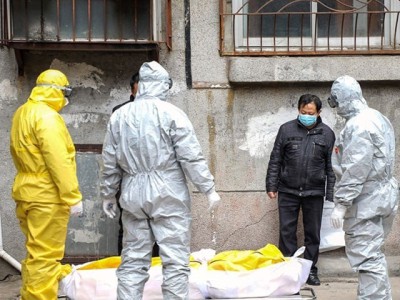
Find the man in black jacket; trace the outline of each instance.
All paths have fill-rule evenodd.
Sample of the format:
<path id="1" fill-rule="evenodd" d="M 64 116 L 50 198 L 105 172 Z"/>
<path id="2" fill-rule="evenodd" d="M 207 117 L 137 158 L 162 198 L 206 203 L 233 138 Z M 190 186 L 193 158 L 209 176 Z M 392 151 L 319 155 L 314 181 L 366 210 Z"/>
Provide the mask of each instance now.
<path id="1" fill-rule="evenodd" d="M 130 99 L 127 101 L 120 104 L 116 106 L 112 109 L 112 112 L 114 112 L 118 109 L 126 104 L 127 104 L 134 101 L 138 88 L 139 77 L 139 73 L 137 71 L 136 73 L 132 75 L 130 82 L 131 92 Z"/>
<path id="2" fill-rule="evenodd" d="M 297 227 L 300 208 L 302 211 L 304 232 L 305 258 L 313 261 L 310 274 L 307 283 L 311 285 L 320 285 L 316 264 L 318 260 L 320 240 L 320 234 L 324 197 L 329 201 L 333 201 L 333 190 L 335 182 L 335 176 L 332 169 L 331 156 L 335 140 L 335 136 L 331 128 L 322 122 L 320 115 L 322 103 L 316 95 L 306 94 L 301 96 L 298 102 L 298 110 L 299 114 L 297 118 L 282 125 L 279 130 L 270 157 L 266 179 L 266 191 L 270 199 L 278 199 L 280 226 L 279 248 L 285 256 L 292 256 L 298 248 L 297 241 Z"/>

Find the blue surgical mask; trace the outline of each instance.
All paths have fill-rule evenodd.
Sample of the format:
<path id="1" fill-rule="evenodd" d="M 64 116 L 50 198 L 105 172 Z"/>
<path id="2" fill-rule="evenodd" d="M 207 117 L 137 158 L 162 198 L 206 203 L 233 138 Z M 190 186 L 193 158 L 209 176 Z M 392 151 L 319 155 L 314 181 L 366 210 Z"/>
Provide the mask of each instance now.
<path id="1" fill-rule="evenodd" d="M 317 116 L 313 115 L 307 115 L 299 114 L 298 119 L 300 122 L 302 124 L 307 127 L 311 126 L 316 123 L 317 119 Z"/>

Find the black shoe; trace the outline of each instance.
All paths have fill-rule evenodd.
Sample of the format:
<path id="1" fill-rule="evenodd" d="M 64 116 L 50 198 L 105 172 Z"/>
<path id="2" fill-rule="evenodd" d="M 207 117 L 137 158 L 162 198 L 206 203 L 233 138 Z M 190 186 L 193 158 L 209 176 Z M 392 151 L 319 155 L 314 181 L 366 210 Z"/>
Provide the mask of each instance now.
<path id="1" fill-rule="evenodd" d="M 316 273 L 310 273 L 308 279 L 307 278 L 307 283 L 308 285 L 319 286 L 321 284 L 319 279 Z"/>

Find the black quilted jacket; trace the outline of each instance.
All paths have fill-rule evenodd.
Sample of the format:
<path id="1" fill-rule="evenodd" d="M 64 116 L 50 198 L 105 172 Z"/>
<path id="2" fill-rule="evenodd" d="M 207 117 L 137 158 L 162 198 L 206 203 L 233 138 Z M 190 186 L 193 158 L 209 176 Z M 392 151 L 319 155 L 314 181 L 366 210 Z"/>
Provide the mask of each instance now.
<path id="1" fill-rule="evenodd" d="M 335 181 L 335 176 L 332 169 L 331 156 L 335 141 L 335 134 L 319 117 L 316 125 L 313 129 L 309 130 L 305 127 L 296 119 L 288 122 L 282 125 L 279 130 L 270 157 L 266 179 L 266 192 L 274 192 L 278 191 L 297 195 L 302 197 L 313 196 L 325 196 L 326 200 L 333 201 L 333 192 Z"/>

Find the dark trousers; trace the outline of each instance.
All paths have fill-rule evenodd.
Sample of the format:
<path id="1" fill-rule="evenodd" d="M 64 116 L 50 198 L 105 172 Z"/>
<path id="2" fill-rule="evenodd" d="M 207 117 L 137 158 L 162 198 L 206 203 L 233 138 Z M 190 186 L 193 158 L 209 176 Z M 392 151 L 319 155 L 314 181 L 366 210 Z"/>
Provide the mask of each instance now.
<path id="1" fill-rule="evenodd" d="M 311 271 L 316 273 L 317 269 L 316 264 L 318 260 L 320 241 L 320 233 L 324 201 L 322 196 L 299 197 L 295 195 L 278 192 L 278 198 L 280 229 L 279 248 L 284 256 L 291 256 L 298 250 L 297 237 L 297 227 L 300 209 L 302 209 L 304 233 L 304 245 L 306 248 L 304 254 L 304 258 L 313 261 Z"/>

